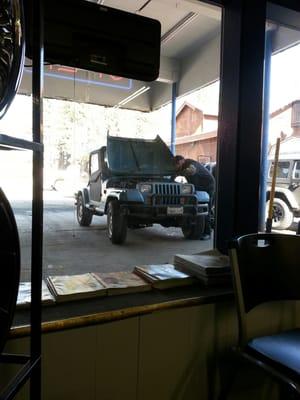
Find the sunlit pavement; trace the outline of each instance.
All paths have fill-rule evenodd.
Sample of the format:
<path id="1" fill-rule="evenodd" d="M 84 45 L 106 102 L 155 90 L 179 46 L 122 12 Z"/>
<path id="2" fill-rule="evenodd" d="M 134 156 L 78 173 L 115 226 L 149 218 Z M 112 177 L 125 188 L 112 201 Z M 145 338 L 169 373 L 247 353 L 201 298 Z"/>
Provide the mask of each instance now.
<path id="1" fill-rule="evenodd" d="M 106 217 L 94 217 L 90 227 L 80 227 L 77 223 L 74 204 L 74 196 L 65 197 L 61 193 L 53 191 L 44 191 L 44 276 L 60 274 L 72 274 L 97 271 L 109 271 L 132 270 L 137 264 L 150 264 L 172 262 L 174 254 L 192 254 L 212 247 L 212 240 L 201 241 L 197 240 L 185 240 L 180 228 L 164 228 L 158 225 L 148 228 L 128 231 L 127 239 L 124 245 L 113 245 L 107 237 L 106 226 Z M 30 276 L 31 252 L 31 204 L 30 195 L 25 199 L 18 195 L 15 199 L 10 198 L 15 214 L 20 235 L 22 268 L 21 280 L 29 280 Z"/>

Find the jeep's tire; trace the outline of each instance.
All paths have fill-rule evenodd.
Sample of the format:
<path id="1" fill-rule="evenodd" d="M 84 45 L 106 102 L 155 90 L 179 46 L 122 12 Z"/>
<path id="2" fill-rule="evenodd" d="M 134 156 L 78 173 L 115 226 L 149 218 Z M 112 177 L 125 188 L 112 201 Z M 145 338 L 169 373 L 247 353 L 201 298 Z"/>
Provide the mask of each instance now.
<path id="1" fill-rule="evenodd" d="M 273 204 L 273 215 L 272 228 L 280 230 L 286 230 L 292 225 L 293 221 L 293 213 L 290 209 L 286 202 L 281 199 L 277 198 L 275 198 Z M 266 206 L 266 214 L 268 213 L 269 205 L 269 201 L 267 201 Z"/>
<path id="2" fill-rule="evenodd" d="M 85 207 L 82 194 L 79 194 L 77 198 L 77 204 L 76 213 L 78 222 L 80 226 L 88 226 L 91 224 L 93 216 L 92 212 Z"/>
<path id="3" fill-rule="evenodd" d="M 191 240 L 195 240 L 200 239 L 203 234 L 204 234 L 205 222 L 205 218 L 199 218 L 196 223 L 195 225 L 185 226 L 182 227 L 182 232 L 185 238 L 186 239 Z"/>
<path id="4" fill-rule="evenodd" d="M 119 202 L 116 200 L 112 200 L 108 203 L 107 212 L 107 229 L 109 238 L 113 244 L 122 244 L 125 242 L 127 233 L 127 217 L 121 214 Z"/>

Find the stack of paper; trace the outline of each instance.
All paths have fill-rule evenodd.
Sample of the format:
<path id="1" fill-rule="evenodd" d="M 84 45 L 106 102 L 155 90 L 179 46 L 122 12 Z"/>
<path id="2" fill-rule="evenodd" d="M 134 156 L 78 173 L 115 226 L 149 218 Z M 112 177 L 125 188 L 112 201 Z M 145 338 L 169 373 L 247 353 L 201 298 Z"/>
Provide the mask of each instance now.
<path id="1" fill-rule="evenodd" d="M 229 257 L 221 254 L 211 254 L 199 253 L 201 254 L 187 255 L 183 255 L 179 254 L 174 256 L 174 264 L 177 269 L 198 278 L 200 280 L 206 285 L 210 285 L 227 284 L 231 282 L 231 270 L 230 266 Z"/>
<path id="2" fill-rule="evenodd" d="M 136 266 L 133 272 L 140 276 L 144 279 L 151 283 L 152 287 L 159 289 L 166 289 L 166 288 L 182 286 L 186 285 L 190 285 L 196 282 L 196 279 L 192 277 L 187 273 L 181 272 L 175 269 L 174 265 L 170 264 L 160 264 L 156 265 L 146 265 Z"/>

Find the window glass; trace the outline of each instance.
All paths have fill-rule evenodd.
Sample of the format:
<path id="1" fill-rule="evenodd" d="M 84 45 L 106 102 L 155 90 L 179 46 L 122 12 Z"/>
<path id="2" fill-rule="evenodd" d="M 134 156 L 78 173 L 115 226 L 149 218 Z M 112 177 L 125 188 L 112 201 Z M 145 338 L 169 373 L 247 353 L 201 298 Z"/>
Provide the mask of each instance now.
<path id="1" fill-rule="evenodd" d="M 94 154 L 92 154 L 91 157 L 91 165 L 90 167 L 91 171 L 90 171 L 92 175 L 95 171 L 96 173 L 99 169 L 99 160 L 98 153 Z"/>
<path id="2" fill-rule="evenodd" d="M 290 167 L 291 163 L 288 161 L 279 161 L 278 164 L 276 173 L 276 177 L 280 179 L 283 179 L 288 178 Z M 269 173 L 269 177 L 272 178 L 274 169 L 274 163 L 272 162 Z"/>
<path id="3" fill-rule="evenodd" d="M 210 217 L 206 217 L 206 208 L 198 205 L 199 196 L 190 193 L 191 185 L 179 186 L 190 179 L 175 172 L 173 155 L 177 154 L 196 161 L 214 174 L 217 150 L 220 48 L 222 9 L 200 1 L 177 2 L 157 0 L 144 4 L 142 14 L 160 20 L 162 25 L 161 40 L 161 65 L 159 78 L 152 83 L 55 64 L 44 63 L 44 123 L 43 132 L 44 154 L 44 235 L 43 276 L 45 280 L 50 276 L 81 274 L 91 272 L 132 271 L 136 265 L 149 264 L 173 263 L 175 254 L 195 254 L 213 247 L 214 226 L 214 203 L 210 204 Z M 0 123 L 0 133 L 31 140 L 32 130 L 31 62 L 27 60 L 20 89 L 10 109 Z M 116 224 L 109 224 L 107 212 L 107 194 L 109 190 L 128 192 L 137 212 L 135 216 L 123 209 L 126 223 L 126 239 L 120 247 L 112 243 L 108 230 Z M 21 222 L 22 249 L 24 256 L 31 255 L 27 245 L 30 239 L 31 210 L 27 201 L 27 192 L 16 188 L 9 199 L 18 202 L 17 219 Z M 6 155 L 10 160 L 9 166 L 14 165 L 14 173 L 22 178 L 22 186 L 31 191 L 31 174 L 23 176 L 25 161 L 15 162 L 15 156 Z M 105 5 L 121 8 L 129 12 L 139 13 L 135 2 L 127 2 L 107 0 Z M 124 145 L 114 149 L 111 157 L 105 150 L 110 135 L 124 140 Z M 107 168 L 98 180 L 90 180 L 89 174 L 97 171 L 107 162 Z M 82 204 L 87 198 L 87 192 L 97 205 L 97 210 Z M 25 258 L 26 273 L 21 278 L 28 281 L 30 277 L 30 262 Z M 153 148 L 151 142 L 159 136 L 159 148 Z M 208 228 L 207 236 L 202 228 L 203 217 Z M 102 149 L 99 154 L 89 155 L 97 149 Z M 3 177 L 7 170 L 4 165 L 2 171 Z M 111 161 L 116 171 L 110 170 Z M 134 144 L 128 140 L 141 140 Z M 13 188 L 15 180 L 8 182 Z"/>
<path id="4" fill-rule="evenodd" d="M 300 179 L 300 161 L 296 161 L 294 166 L 293 175 L 293 179 Z"/>
<path id="5" fill-rule="evenodd" d="M 263 115 L 262 166 L 260 201 L 260 230 L 266 230 L 266 217 L 270 211 L 273 215 L 272 224 L 272 230 L 287 233 L 291 233 L 297 231 L 298 214 L 294 211 L 294 207 L 300 207 L 300 191 L 297 185 L 292 185 L 292 179 L 300 179 L 300 164 L 299 160 L 300 152 L 300 90 L 299 70 L 300 66 L 300 30 L 296 27 L 281 25 L 279 21 L 271 20 L 266 23 L 265 72 Z M 274 161 L 277 150 L 279 155 L 276 175 L 274 199 L 273 204 L 269 201 L 271 197 L 271 180 L 274 170 Z M 295 13 L 295 21 L 300 16 Z M 284 13 L 276 17 L 281 18 Z M 293 207 L 289 206 L 292 201 Z M 271 14 L 273 19 L 275 14 Z M 269 210 L 272 205 L 273 209 Z"/>

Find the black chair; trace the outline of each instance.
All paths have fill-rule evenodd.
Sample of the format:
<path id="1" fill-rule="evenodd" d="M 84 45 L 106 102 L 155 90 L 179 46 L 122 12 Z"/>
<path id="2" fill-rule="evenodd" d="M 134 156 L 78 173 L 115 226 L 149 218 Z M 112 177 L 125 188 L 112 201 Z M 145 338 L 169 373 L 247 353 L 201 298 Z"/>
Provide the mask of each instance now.
<path id="1" fill-rule="evenodd" d="M 260 337 L 256 337 L 249 340 L 247 333 L 247 319 L 249 312 L 262 303 L 283 300 L 300 300 L 300 235 L 268 234 L 261 233 L 245 235 L 233 241 L 230 246 L 230 256 L 233 272 L 234 286 L 237 304 L 239 329 L 238 344 L 234 349 L 239 359 L 241 357 L 262 368 L 276 380 L 291 398 L 300 398 L 300 328 Z M 233 381 L 232 375 L 231 383 L 227 382 L 218 399 L 226 398 Z"/>

